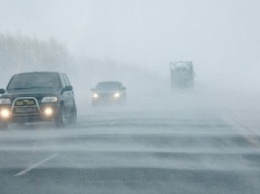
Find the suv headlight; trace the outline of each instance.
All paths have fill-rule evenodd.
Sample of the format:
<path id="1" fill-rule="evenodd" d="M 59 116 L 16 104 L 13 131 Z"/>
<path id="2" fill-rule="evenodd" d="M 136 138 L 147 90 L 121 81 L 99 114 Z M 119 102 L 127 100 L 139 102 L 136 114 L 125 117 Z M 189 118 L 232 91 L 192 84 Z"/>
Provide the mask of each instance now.
<path id="1" fill-rule="evenodd" d="M 7 98 L 0 98 L 0 104 L 11 104 L 11 100 Z"/>
<path id="2" fill-rule="evenodd" d="M 42 103 L 53 103 L 58 101 L 58 98 L 56 97 L 45 97 L 42 99 Z"/>

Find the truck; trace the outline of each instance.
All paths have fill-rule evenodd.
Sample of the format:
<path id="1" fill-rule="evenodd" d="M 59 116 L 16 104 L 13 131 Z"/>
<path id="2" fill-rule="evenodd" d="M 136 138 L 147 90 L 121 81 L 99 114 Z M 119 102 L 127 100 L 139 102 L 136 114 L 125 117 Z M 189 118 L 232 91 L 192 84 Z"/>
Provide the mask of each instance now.
<path id="1" fill-rule="evenodd" d="M 192 61 L 181 61 L 177 62 L 171 62 L 170 64 L 171 82 L 171 87 L 174 88 L 192 88 L 194 85 L 194 77 L 195 75 L 193 66 Z"/>

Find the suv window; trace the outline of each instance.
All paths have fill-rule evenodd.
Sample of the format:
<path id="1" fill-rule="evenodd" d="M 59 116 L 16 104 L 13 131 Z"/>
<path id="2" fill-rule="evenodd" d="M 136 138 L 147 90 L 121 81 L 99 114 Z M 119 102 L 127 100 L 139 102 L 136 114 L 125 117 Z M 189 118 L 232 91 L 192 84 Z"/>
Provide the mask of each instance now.
<path id="1" fill-rule="evenodd" d="M 67 74 L 62 74 L 65 82 L 66 86 L 70 86 L 70 83 L 66 75 Z"/>
<path id="2" fill-rule="evenodd" d="M 61 79 L 62 81 L 62 85 L 63 87 L 67 86 L 67 83 L 66 82 L 63 74 L 60 74 Z"/>

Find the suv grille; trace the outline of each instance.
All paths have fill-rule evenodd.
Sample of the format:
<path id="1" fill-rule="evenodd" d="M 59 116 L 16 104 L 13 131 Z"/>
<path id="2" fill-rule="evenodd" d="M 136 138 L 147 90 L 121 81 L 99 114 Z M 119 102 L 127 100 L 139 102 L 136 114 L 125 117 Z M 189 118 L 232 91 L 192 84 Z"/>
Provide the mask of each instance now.
<path id="1" fill-rule="evenodd" d="M 16 115 L 33 114 L 39 114 L 39 108 L 38 103 L 36 99 L 31 97 L 32 98 L 18 98 L 14 101 L 12 109 L 14 114 Z"/>

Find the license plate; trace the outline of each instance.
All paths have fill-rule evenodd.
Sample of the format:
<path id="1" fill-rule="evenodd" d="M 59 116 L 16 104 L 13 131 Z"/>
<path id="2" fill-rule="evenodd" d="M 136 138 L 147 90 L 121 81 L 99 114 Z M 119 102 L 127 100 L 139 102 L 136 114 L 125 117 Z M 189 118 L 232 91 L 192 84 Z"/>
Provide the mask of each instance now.
<path id="1" fill-rule="evenodd" d="M 36 113 L 37 111 L 38 110 L 34 107 L 18 107 L 20 108 L 15 108 L 15 113 Z"/>
<path id="2" fill-rule="evenodd" d="M 17 100 L 15 104 L 17 106 L 25 106 L 28 105 L 26 106 L 35 105 L 35 101 L 33 100 L 29 100 L 25 99 L 27 100 Z"/>

